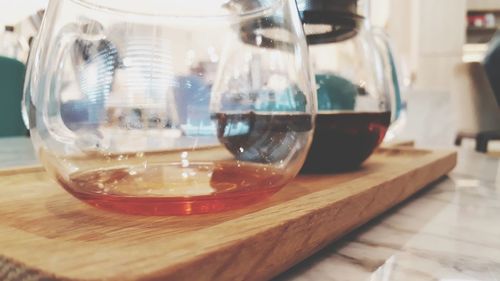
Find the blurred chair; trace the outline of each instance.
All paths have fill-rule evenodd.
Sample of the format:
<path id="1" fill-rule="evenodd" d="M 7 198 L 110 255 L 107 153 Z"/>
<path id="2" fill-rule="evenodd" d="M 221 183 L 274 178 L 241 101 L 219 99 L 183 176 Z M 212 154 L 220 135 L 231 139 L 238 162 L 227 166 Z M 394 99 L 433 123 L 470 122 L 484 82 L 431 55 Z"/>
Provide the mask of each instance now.
<path id="1" fill-rule="evenodd" d="M 25 65 L 14 59 L 0 56 L 0 137 L 13 136 L 22 136 L 27 134 L 27 130 L 23 122 L 21 112 L 21 104 L 25 71 Z"/>
<path id="2" fill-rule="evenodd" d="M 463 138 L 474 138 L 476 141 L 476 150 L 482 152 L 487 152 L 487 148 L 489 140 L 500 140 L 500 108 L 495 98 L 494 93 L 482 64 L 478 62 L 461 63 L 456 69 L 457 81 L 460 91 L 454 95 L 456 102 L 458 117 L 458 132 L 455 141 L 456 146 L 461 144 Z"/>

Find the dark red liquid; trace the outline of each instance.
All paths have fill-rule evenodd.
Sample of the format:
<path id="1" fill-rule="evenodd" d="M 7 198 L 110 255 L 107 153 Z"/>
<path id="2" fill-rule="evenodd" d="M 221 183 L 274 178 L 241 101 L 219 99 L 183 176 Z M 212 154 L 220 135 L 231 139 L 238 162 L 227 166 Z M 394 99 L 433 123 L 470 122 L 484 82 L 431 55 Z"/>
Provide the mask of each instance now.
<path id="1" fill-rule="evenodd" d="M 274 163 L 287 158 L 294 149 L 301 149 L 296 146 L 304 146 L 308 137 L 308 132 L 312 130 L 312 116 L 305 114 L 271 114 L 250 112 L 242 114 L 231 114 L 221 113 L 215 115 L 218 125 L 218 129 L 217 133 L 220 142 L 239 160 L 263 163 Z"/>
<path id="2" fill-rule="evenodd" d="M 390 124 L 391 112 L 386 112 L 374 113 L 340 112 L 338 113 L 321 113 L 317 115 L 316 122 L 316 126 L 313 143 L 309 152 L 306 162 L 303 167 L 302 172 L 310 172 L 308 173 L 320 172 L 345 171 L 358 168 L 373 152 L 383 140 Z"/>

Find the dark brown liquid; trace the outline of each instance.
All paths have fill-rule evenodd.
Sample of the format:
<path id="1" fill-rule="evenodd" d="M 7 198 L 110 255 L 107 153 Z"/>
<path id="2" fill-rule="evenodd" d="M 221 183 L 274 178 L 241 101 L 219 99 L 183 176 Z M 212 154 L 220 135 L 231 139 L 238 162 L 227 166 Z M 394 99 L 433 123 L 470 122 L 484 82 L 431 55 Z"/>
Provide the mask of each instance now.
<path id="1" fill-rule="evenodd" d="M 316 128 L 312 145 L 302 172 L 321 172 L 344 171 L 358 168 L 373 152 L 383 140 L 390 124 L 391 112 L 372 113 L 340 112 L 338 113 L 321 113 L 317 115 L 316 122 Z"/>
<path id="2" fill-rule="evenodd" d="M 312 130 L 312 116 L 304 114 L 270 114 L 249 112 L 244 114 L 230 114 L 222 113 L 214 115 L 218 124 L 217 133 L 220 142 L 239 160 L 263 163 L 275 163 L 286 158 L 299 146 L 305 146 L 305 139 L 307 139 L 307 133 Z"/>
<path id="3" fill-rule="evenodd" d="M 239 164 L 232 162 L 222 163 L 212 164 L 198 164 L 185 167 L 170 165 L 151 165 L 139 171 L 131 168 L 92 171 L 71 175 L 69 179 L 65 179 L 61 176 L 56 177 L 60 184 L 69 192 L 76 197 L 93 206 L 129 214 L 148 215 L 182 215 L 208 213 L 236 209 L 261 200 L 273 194 L 289 181 L 292 176 L 283 170 L 259 164 Z"/>

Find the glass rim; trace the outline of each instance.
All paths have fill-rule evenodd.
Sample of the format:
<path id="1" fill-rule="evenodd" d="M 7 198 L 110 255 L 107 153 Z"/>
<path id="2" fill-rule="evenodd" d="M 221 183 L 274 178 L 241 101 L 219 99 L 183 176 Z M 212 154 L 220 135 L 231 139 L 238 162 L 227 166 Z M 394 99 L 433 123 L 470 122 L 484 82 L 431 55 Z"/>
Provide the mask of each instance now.
<path id="1" fill-rule="evenodd" d="M 172 12 L 159 12 L 137 11 L 127 8 L 119 8 L 104 4 L 102 4 L 98 1 L 90 0 L 69 0 L 69 1 L 86 8 L 93 10 L 122 15 L 126 15 L 139 17 L 173 19 L 189 19 L 194 20 L 217 19 L 252 18 L 262 14 L 266 14 L 270 11 L 274 11 L 278 6 L 282 5 L 285 0 L 273 0 L 272 4 L 265 6 L 247 10 L 249 11 L 237 12 L 233 14 L 196 14 L 178 15 Z M 231 1 L 229 0 L 225 2 Z"/>

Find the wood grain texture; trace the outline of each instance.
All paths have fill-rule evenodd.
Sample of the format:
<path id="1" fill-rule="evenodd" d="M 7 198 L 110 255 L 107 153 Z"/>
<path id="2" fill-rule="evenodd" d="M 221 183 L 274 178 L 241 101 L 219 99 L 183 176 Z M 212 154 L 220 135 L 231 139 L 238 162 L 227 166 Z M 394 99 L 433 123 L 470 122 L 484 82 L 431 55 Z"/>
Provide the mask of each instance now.
<path id="1" fill-rule="evenodd" d="M 0 171 L 0 280 L 227 280 L 259 280 L 268 279 L 292 266 L 336 239 L 404 200 L 420 189 L 449 172 L 456 165 L 456 154 L 452 152 L 437 152 L 403 148 L 379 150 L 359 171 L 336 175 L 315 175 L 301 176 L 268 200 L 245 209 L 218 214 L 181 217 L 144 217 L 115 214 L 89 207 L 70 196 L 47 177 L 46 173 L 35 168 Z"/>

